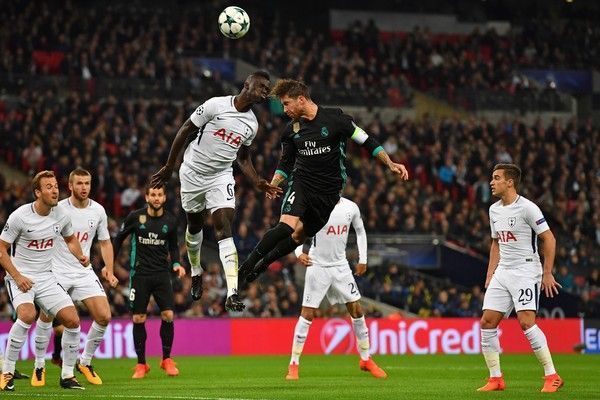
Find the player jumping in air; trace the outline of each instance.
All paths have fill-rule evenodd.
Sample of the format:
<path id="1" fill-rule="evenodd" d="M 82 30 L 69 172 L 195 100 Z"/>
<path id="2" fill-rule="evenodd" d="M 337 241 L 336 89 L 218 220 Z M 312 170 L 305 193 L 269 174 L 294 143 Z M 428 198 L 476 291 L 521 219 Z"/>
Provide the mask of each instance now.
<path id="1" fill-rule="evenodd" d="M 236 159 L 242 171 L 258 190 L 264 191 L 270 196 L 276 197 L 283 190 L 258 176 L 251 160 L 249 148 L 257 133 L 258 123 L 251 106 L 265 100 L 268 95 L 270 80 L 268 73 L 259 71 L 248 76 L 240 93 L 236 96 L 215 97 L 208 100 L 197 108 L 179 130 L 172 144 L 168 160 L 164 167 L 152 177 L 152 186 L 166 182 L 171 176 L 181 150 L 189 135 L 198 131 L 197 138 L 187 146 L 179 172 L 181 184 L 181 201 L 187 217 L 186 243 L 189 259 L 192 269 L 192 296 L 194 300 L 200 299 L 202 294 L 202 269 L 200 261 L 200 253 L 203 237 L 203 229 L 210 212 L 219 248 L 219 253 L 226 277 L 227 289 L 226 309 L 234 311 L 242 311 L 245 306 L 240 300 L 238 294 L 238 257 L 231 230 L 235 206 L 234 181 L 232 163 Z"/>
<path id="2" fill-rule="evenodd" d="M 279 164 L 271 182 L 272 186 L 278 186 L 288 180 L 288 189 L 283 201 L 279 224 L 268 231 L 240 267 L 240 281 L 244 284 L 252 281 L 269 266 L 271 262 L 291 252 L 308 237 L 314 236 L 325 224 L 338 201 L 346 180 L 346 141 L 350 139 L 362 146 L 395 174 L 404 180 L 408 180 L 408 173 L 404 165 L 392 162 L 387 153 L 379 143 L 353 122 L 352 118 L 337 108 L 325 108 L 317 105 L 311 99 L 308 87 L 304 83 L 289 79 L 278 80 L 271 92 L 283 102 L 284 111 L 292 120 L 286 127 L 281 137 L 282 152 Z"/>
<path id="3" fill-rule="evenodd" d="M 485 294 L 481 322 L 481 342 L 482 350 L 490 375 L 487 383 L 477 391 L 491 391 L 504 390 L 505 382 L 501 371 L 499 358 L 500 346 L 497 327 L 506 314 L 515 309 L 519 323 L 535 354 L 544 369 L 545 377 L 542 392 L 556 392 L 564 383 L 560 376 L 556 373 L 545 335 L 536 324 L 536 315 L 539 304 L 539 295 L 543 290 L 548 298 L 556 295 L 560 286 L 555 280 L 552 274 L 556 241 L 540 209 L 532 202 L 517 193 L 521 178 L 521 170 L 513 164 L 497 164 L 494 169 L 491 182 L 492 194 L 501 199 L 489 207 L 489 212 L 492 242 L 490 252 L 490 257 L 485 285 L 487 289 Z M 542 267 L 537 247 L 538 236 L 542 241 L 544 263 Z"/>

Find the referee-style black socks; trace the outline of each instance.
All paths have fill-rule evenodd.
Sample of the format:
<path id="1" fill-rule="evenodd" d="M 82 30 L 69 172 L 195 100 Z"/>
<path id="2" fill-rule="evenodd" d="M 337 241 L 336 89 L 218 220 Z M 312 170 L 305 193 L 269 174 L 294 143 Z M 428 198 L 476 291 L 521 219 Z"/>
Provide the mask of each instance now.
<path id="1" fill-rule="evenodd" d="M 267 231 L 263 237 L 239 269 L 243 270 L 247 269 L 252 270 L 255 266 L 263 257 L 276 248 L 281 241 L 289 237 L 290 238 L 295 229 L 284 223 L 280 222 L 274 227 Z"/>
<path id="2" fill-rule="evenodd" d="M 134 345 L 135 349 L 138 359 L 138 364 L 146 364 L 145 351 L 145 346 L 147 335 L 145 327 L 145 323 L 133 323 L 133 333 Z"/>
<path id="3" fill-rule="evenodd" d="M 174 335 L 174 325 L 173 321 L 167 322 L 169 321 L 162 320 L 160 330 L 160 335 L 162 343 L 163 359 L 170 358 Z"/>

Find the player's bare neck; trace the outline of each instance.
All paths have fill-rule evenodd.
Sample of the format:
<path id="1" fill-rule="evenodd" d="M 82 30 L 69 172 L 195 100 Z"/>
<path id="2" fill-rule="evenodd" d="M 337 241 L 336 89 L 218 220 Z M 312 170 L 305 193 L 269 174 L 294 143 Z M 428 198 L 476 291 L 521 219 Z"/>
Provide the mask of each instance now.
<path id="1" fill-rule="evenodd" d="M 314 102 L 310 101 L 307 105 L 303 114 L 302 117 L 310 121 L 316 118 L 317 113 L 318 111 L 318 107 Z"/>
<path id="2" fill-rule="evenodd" d="M 50 214 L 51 208 L 51 207 L 45 204 L 41 201 L 37 199 L 34 203 L 34 212 L 41 216 L 46 216 Z"/>
<path id="3" fill-rule="evenodd" d="M 518 194 L 514 190 L 512 191 L 507 191 L 507 193 L 501 198 L 502 204 L 503 206 L 507 206 L 512 204 L 517 200 L 518 196 Z"/>
<path id="4" fill-rule="evenodd" d="M 238 112 L 246 112 L 250 109 L 251 105 L 251 104 L 241 92 L 239 95 L 235 96 L 233 102 L 234 106 Z"/>
<path id="5" fill-rule="evenodd" d="M 76 208 L 85 208 L 89 206 L 89 204 L 90 200 L 88 199 L 83 200 L 79 200 L 73 196 L 72 195 L 69 199 L 69 202 Z"/>

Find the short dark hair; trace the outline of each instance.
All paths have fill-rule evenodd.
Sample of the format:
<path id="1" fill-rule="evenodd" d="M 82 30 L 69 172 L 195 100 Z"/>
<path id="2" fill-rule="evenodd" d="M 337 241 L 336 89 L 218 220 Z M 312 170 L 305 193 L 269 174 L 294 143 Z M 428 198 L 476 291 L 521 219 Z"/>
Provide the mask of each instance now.
<path id="1" fill-rule="evenodd" d="M 506 179 L 512 179 L 516 190 L 520 184 L 521 178 L 521 174 L 522 174 L 521 170 L 518 166 L 514 164 L 505 163 L 495 164 L 493 171 L 499 170 L 503 170 Z"/>
<path id="2" fill-rule="evenodd" d="M 87 170 L 84 169 L 80 167 L 76 167 L 69 175 L 69 182 L 73 182 L 72 181 L 75 176 L 90 176 L 91 178 L 91 173 Z"/>
<path id="3" fill-rule="evenodd" d="M 44 178 L 56 178 L 56 177 L 53 171 L 49 170 L 44 170 L 39 172 L 32 178 L 31 185 L 32 191 L 35 197 L 35 191 L 37 190 L 41 190 L 41 179 Z"/>
<path id="4" fill-rule="evenodd" d="M 145 194 L 148 195 L 151 188 L 152 189 L 163 189 L 163 191 L 166 195 L 166 184 L 163 182 L 161 182 L 161 183 L 153 185 L 149 183 L 146 185 L 145 190 Z"/>
<path id="5" fill-rule="evenodd" d="M 279 79 L 271 91 L 271 95 L 281 98 L 286 95 L 292 98 L 296 98 L 300 96 L 310 99 L 310 90 L 306 84 L 300 81 L 295 80 L 291 79 Z"/>
<path id="6" fill-rule="evenodd" d="M 261 70 L 257 70 L 248 76 L 249 78 L 251 77 L 255 77 L 255 76 L 264 78 L 268 80 L 270 80 L 270 75 L 267 71 Z"/>

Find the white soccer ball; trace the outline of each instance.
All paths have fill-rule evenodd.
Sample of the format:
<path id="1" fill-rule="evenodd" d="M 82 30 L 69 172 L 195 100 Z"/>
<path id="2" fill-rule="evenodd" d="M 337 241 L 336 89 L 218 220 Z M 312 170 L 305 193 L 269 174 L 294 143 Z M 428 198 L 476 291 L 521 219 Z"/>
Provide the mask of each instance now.
<path id="1" fill-rule="evenodd" d="M 219 28 L 223 35 L 232 39 L 238 39 L 244 36 L 248 32 L 250 25 L 250 20 L 248 15 L 242 8 L 235 6 L 229 6 L 222 11 L 218 18 Z"/>

